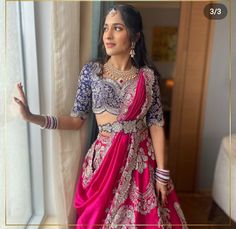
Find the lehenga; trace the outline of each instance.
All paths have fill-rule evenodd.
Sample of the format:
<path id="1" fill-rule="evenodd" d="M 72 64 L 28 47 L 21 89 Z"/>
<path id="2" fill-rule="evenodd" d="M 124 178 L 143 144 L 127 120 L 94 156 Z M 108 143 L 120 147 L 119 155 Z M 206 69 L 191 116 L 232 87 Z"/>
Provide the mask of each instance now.
<path id="1" fill-rule="evenodd" d="M 99 126 L 100 131 L 105 130 L 112 133 L 109 137 L 99 134 L 87 153 L 84 160 L 80 176 L 77 185 L 74 202 L 74 206 L 77 210 L 78 215 L 76 228 L 154 228 L 187 228 L 185 219 L 175 192 L 171 179 L 167 186 L 168 194 L 168 204 L 164 208 L 157 197 L 155 189 L 154 171 L 157 165 L 149 129 L 150 125 L 156 125 L 163 126 L 164 122 L 160 99 L 158 82 L 152 70 L 146 67 L 140 69 L 139 73 L 137 78 L 126 83 L 121 88 L 117 83 L 109 79 L 104 80 L 96 74 L 99 70 L 98 63 L 89 63 L 84 66 L 81 72 L 75 102 L 71 114 L 73 116 L 82 116 L 84 119 L 91 109 L 95 114 L 106 110 L 119 114 L 116 123 Z M 115 102 L 114 95 L 109 94 L 114 90 L 118 90 L 119 97 Z M 103 92 L 107 88 L 108 93 Z"/>

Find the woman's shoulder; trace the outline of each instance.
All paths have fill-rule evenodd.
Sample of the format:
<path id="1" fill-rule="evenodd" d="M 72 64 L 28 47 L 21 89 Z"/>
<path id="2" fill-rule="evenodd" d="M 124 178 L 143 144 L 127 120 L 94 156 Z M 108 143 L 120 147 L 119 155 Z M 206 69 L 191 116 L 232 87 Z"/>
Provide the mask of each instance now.
<path id="1" fill-rule="evenodd" d="M 82 71 L 82 74 L 88 75 L 92 76 L 91 75 L 99 73 L 101 69 L 101 66 L 99 62 L 95 61 L 88 61 L 88 62 L 84 64 L 81 71 Z"/>
<path id="2" fill-rule="evenodd" d="M 82 69 L 86 69 L 91 71 L 96 69 L 101 68 L 101 66 L 99 62 L 97 61 L 89 61 L 84 64 Z"/>
<path id="3" fill-rule="evenodd" d="M 152 78 L 150 79 L 155 78 L 155 74 L 153 69 L 150 67 L 146 65 L 141 68 L 141 69 L 145 74 L 146 76 L 147 74 L 148 78 Z"/>

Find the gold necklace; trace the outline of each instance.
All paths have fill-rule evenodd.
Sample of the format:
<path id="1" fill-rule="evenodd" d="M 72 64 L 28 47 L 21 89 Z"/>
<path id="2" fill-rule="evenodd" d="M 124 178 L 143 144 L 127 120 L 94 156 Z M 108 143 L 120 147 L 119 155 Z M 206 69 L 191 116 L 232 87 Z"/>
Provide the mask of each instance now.
<path id="1" fill-rule="evenodd" d="M 139 70 L 132 65 L 130 69 L 126 71 L 119 70 L 114 67 L 110 62 L 106 62 L 108 63 L 105 63 L 103 67 L 104 67 L 104 73 L 105 73 L 111 78 L 120 82 L 121 83 L 125 82 L 132 79 L 136 77 Z"/>

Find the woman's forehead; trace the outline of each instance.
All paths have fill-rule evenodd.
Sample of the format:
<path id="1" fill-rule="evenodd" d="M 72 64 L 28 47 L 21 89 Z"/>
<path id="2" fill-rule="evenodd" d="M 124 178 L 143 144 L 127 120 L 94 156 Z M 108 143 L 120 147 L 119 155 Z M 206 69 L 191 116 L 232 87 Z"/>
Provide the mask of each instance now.
<path id="1" fill-rule="evenodd" d="M 122 19 L 121 15 L 119 11 L 111 10 L 106 17 L 105 22 L 105 24 L 121 24 L 125 25 L 123 20 Z"/>

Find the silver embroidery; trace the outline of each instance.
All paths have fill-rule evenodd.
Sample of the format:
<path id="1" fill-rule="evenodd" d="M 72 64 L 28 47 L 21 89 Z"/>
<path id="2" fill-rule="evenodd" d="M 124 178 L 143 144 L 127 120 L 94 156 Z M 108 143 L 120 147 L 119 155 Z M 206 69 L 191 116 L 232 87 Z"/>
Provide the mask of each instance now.
<path id="1" fill-rule="evenodd" d="M 134 204 L 134 207 L 135 211 L 139 212 L 144 215 L 148 214 L 151 210 L 157 206 L 157 200 L 156 196 L 155 191 L 153 176 L 153 170 L 150 166 L 150 177 L 149 182 L 146 188 L 146 191 L 142 193 L 136 185 L 134 181 L 132 182 L 130 194 L 129 196 L 131 200 Z"/>
<path id="2" fill-rule="evenodd" d="M 184 215 L 179 203 L 177 202 L 175 202 L 174 205 L 174 207 L 181 221 L 182 225 L 182 229 L 188 229 L 187 224 L 186 226 L 187 223 L 185 219 Z"/>
<path id="3" fill-rule="evenodd" d="M 144 154 L 146 153 L 144 152 L 143 148 L 140 148 L 138 154 L 137 158 L 136 167 L 135 169 L 140 173 L 143 173 L 143 171 L 147 166 L 148 156 Z"/>
<path id="4" fill-rule="evenodd" d="M 124 100 L 126 100 L 129 96 L 129 92 L 127 95 L 127 91 L 129 91 L 129 87 L 137 82 L 137 78 L 132 79 L 127 81 L 121 86 L 117 81 L 110 78 L 104 77 L 100 78 L 102 77 L 95 76 L 93 80 L 92 86 L 93 96 L 92 94 L 93 102 L 93 112 L 97 114 L 103 113 L 103 112 L 107 111 L 111 113 L 112 114 L 117 115 L 121 113 L 120 108 Z"/>
<path id="5" fill-rule="evenodd" d="M 135 219 L 134 208 L 131 206 L 125 206 L 127 205 L 120 207 L 113 221 L 110 226 L 112 226 L 109 228 L 130 228 L 134 229 L 136 228 L 135 225 L 131 225 L 135 223 Z"/>
<path id="6" fill-rule="evenodd" d="M 147 119 L 147 123 L 149 127 L 152 125 L 157 125 L 161 127 L 164 125 L 164 120 L 162 106 L 160 98 L 160 90 L 156 76 L 154 74 L 153 70 L 147 67 L 145 67 L 144 69 L 143 67 L 143 71 L 146 79 L 147 89 L 146 91 L 149 93 L 147 97 L 148 97 L 148 104 L 147 109 L 148 107 Z"/>
<path id="7" fill-rule="evenodd" d="M 133 120 L 131 121 L 117 121 L 111 124 L 111 123 L 104 124 L 102 125 L 98 125 L 99 131 L 113 132 L 117 132 L 124 131 L 124 133 L 130 133 L 139 131 L 147 127 L 146 124 L 145 120 Z"/>
<path id="8" fill-rule="evenodd" d="M 159 216 L 158 226 L 163 229 L 171 229 L 172 227 L 170 223 L 170 210 L 167 208 L 163 208 L 160 204 L 158 207 L 158 218 Z"/>
<path id="9" fill-rule="evenodd" d="M 100 140 L 100 142 L 95 141 L 90 148 L 84 160 L 83 165 L 82 174 L 83 186 L 84 188 L 88 185 L 90 181 L 97 171 L 101 164 L 105 156 L 113 138 L 113 135 L 109 137 L 104 137 L 100 135 L 99 134 L 97 140 Z"/>
<path id="10" fill-rule="evenodd" d="M 131 136 L 131 143 L 130 148 L 127 159 L 127 163 L 126 164 L 123 172 L 121 176 L 117 190 L 114 196 L 113 202 L 108 213 L 106 218 L 105 221 L 106 224 L 111 224 L 114 220 L 116 216 L 119 212 L 120 206 L 124 203 L 128 196 L 129 190 L 131 184 L 130 182 L 132 178 L 132 172 L 135 168 L 137 155 L 137 145 L 134 136 L 133 138 L 134 133 Z"/>

